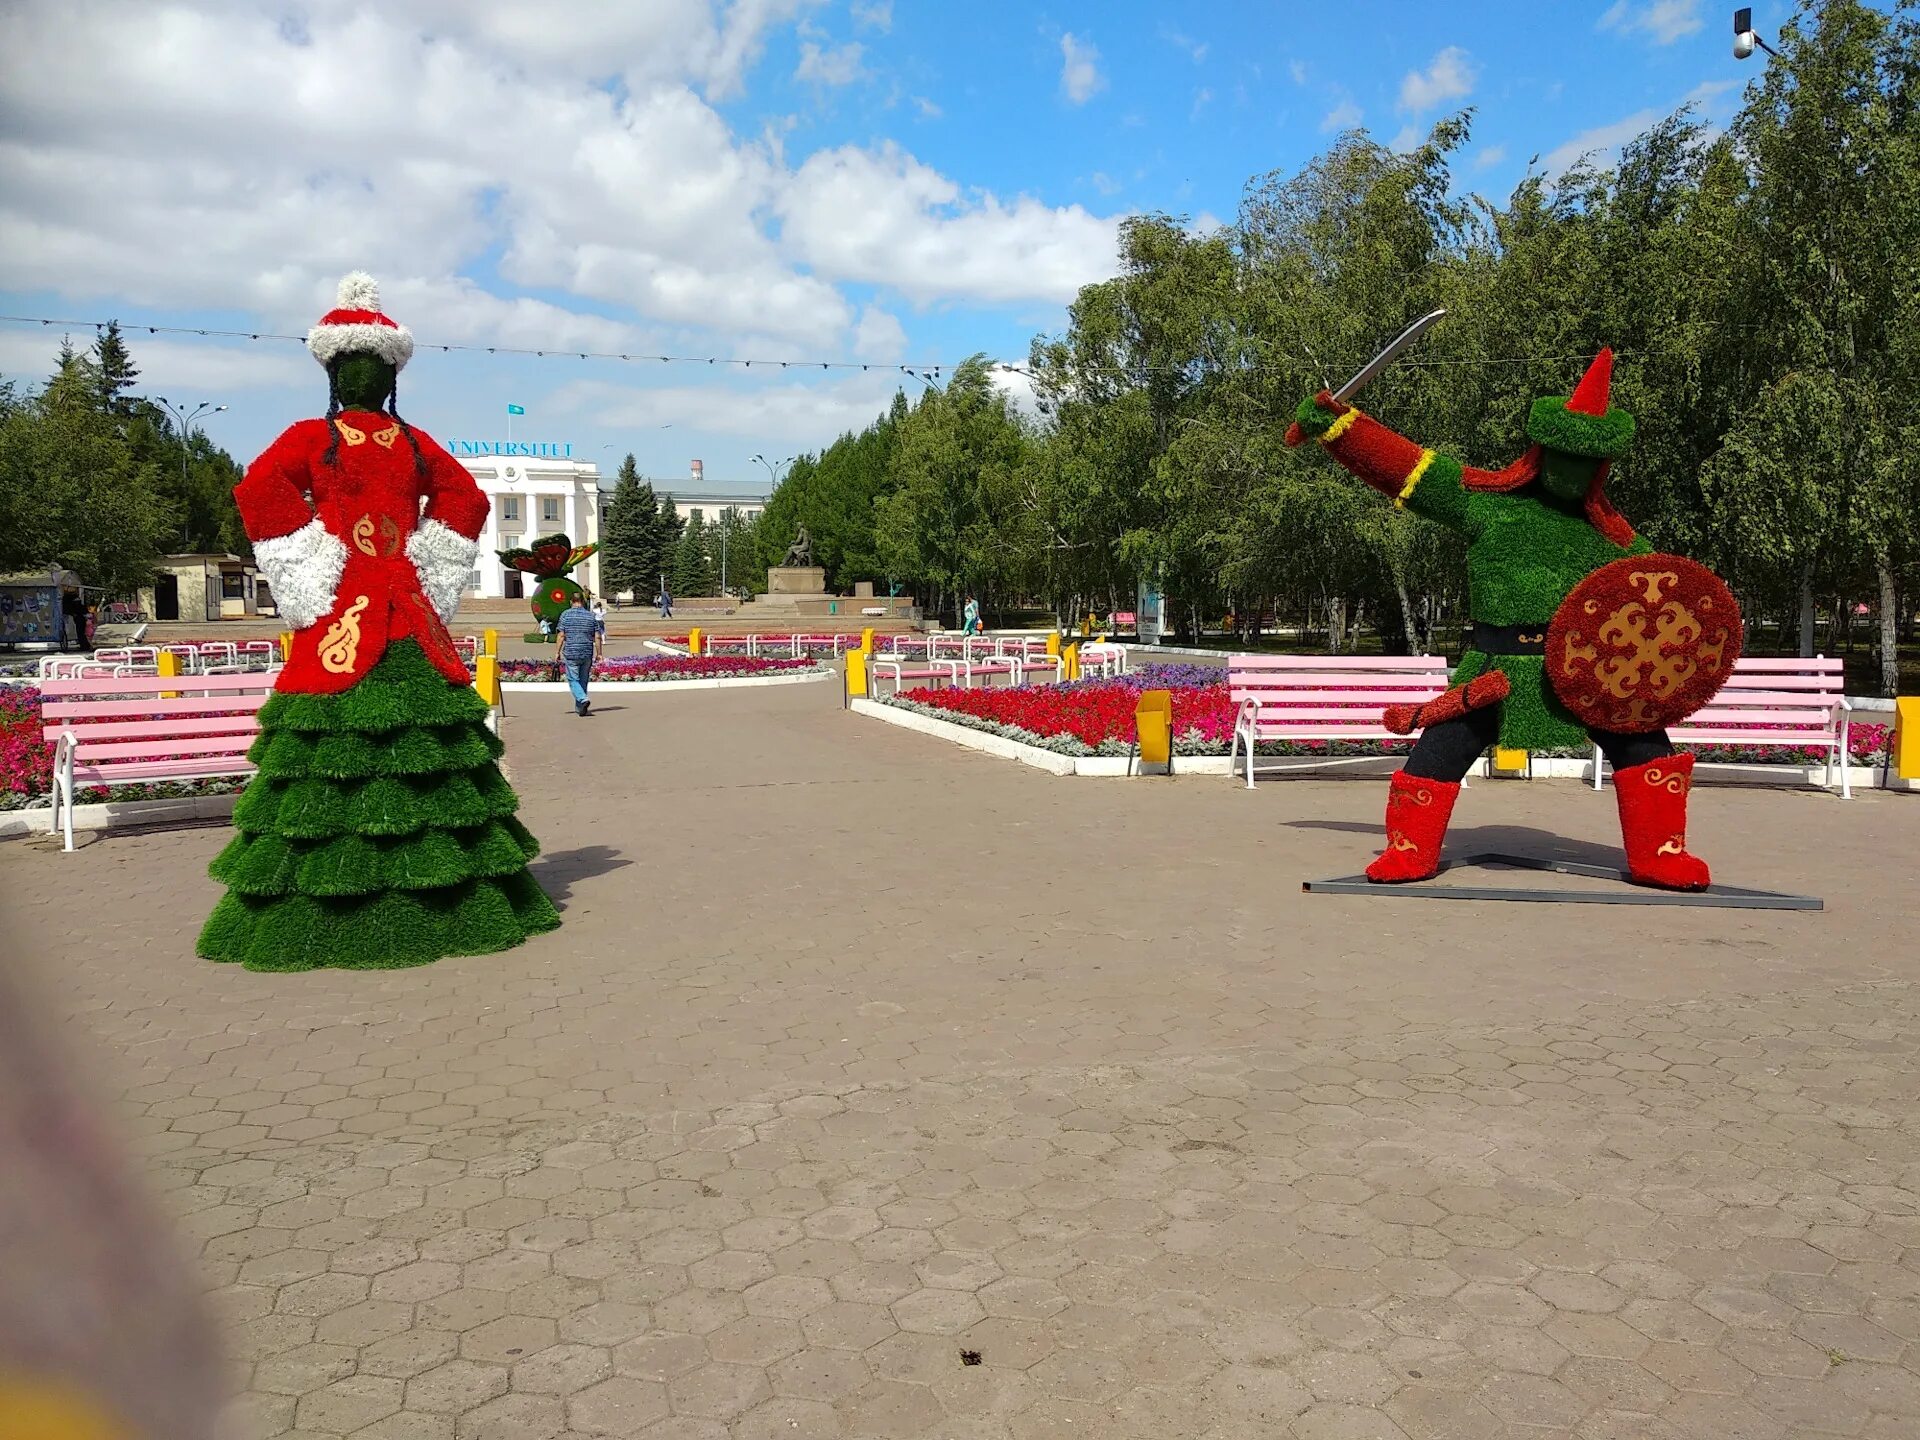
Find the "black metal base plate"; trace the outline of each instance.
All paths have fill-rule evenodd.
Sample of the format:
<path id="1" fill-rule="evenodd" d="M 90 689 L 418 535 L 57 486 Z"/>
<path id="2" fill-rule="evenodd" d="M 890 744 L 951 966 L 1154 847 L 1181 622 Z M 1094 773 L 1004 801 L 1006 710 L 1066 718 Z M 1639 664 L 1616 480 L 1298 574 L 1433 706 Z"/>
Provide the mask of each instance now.
<path id="1" fill-rule="evenodd" d="M 1377 885 L 1361 874 L 1302 882 L 1306 893 L 1446 900 L 1476 900 L 1544 903 L 1611 904 L 1753 909 L 1824 910 L 1821 898 L 1715 884 L 1704 891 L 1668 891 L 1626 883 L 1621 889 L 1540 889 L 1440 883 L 1451 870 L 1484 866 L 1556 873 L 1585 878 L 1628 881 L 1627 872 L 1611 867 L 1490 852 L 1468 856 L 1443 865 L 1437 877 L 1427 881 Z"/>

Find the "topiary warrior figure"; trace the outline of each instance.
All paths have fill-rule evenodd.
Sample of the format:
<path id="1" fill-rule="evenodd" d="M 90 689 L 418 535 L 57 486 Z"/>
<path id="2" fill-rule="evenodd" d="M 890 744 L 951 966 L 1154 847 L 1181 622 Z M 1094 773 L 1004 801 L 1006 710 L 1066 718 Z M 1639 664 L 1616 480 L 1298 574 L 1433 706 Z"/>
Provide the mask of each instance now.
<path id="1" fill-rule="evenodd" d="M 1571 593 L 1610 563 L 1653 552 L 1604 494 L 1610 462 L 1629 448 L 1635 431 L 1631 415 L 1608 407 L 1612 354 L 1603 349 L 1570 396 L 1535 400 L 1526 423 L 1533 446 L 1504 470 L 1484 471 L 1421 447 L 1323 391 L 1301 404 L 1287 443 L 1312 435 L 1344 466 L 1397 504 L 1466 536 L 1472 623 L 1449 694 L 1423 707 L 1396 707 L 1383 718 L 1399 734 L 1423 729 L 1405 767 L 1392 778 L 1386 816 L 1387 849 L 1366 871 L 1377 883 L 1423 880 L 1437 873 L 1446 829 L 1466 771 L 1491 744 L 1532 750 L 1597 743 L 1612 764 L 1630 878 L 1642 884 L 1687 891 L 1709 886 L 1709 866 L 1686 850 L 1685 831 L 1693 756 L 1677 754 L 1658 722 L 1606 730 L 1576 717 L 1548 677 L 1549 631 Z M 1613 607 L 1623 636 L 1670 674 L 1653 675 L 1650 684 L 1671 686 L 1692 669 L 1691 659 L 1670 657 L 1695 638 L 1680 621 L 1643 636 L 1646 605 L 1630 596 Z M 1669 568 L 1654 575 L 1651 602 L 1657 610 L 1675 568 L 1714 578 L 1679 557 L 1659 557 Z M 1716 684 L 1739 646 L 1737 613 L 1712 660 Z M 1574 656 L 1594 656 L 1580 631 L 1561 643 Z"/>
<path id="2" fill-rule="evenodd" d="M 356 273 L 341 283 L 337 307 L 310 331 L 307 344 L 329 375 L 328 413 L 289 427 L 249 468 L 234 496 L 280 614 L 294 627 L 290 656 L 260 716 L 262 734 L 249 753 L 259 772 L 235 807 L 236 836 L 209 867 L 228 887 L 199 936 L 199 954 L 261 970 L 398 967 L 506 948 L 559 923 L 556 911 L 526 869 L 538 846 L 513 814 L 518 802 L 495 764 L 502 746 L 485 725 L 487 710 L 446 630 L 471 571 L 488 502 L 471 477 L 442 447 L 396 414 L 397 373 L 413 352 L 412 334 L 381 313 L 374 280 Z"/>

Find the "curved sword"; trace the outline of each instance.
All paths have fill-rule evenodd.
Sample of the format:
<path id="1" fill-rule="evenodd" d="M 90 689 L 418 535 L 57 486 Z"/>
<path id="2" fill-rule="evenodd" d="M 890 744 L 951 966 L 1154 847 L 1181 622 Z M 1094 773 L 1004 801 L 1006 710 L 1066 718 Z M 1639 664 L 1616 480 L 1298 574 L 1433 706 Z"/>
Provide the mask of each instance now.
<path id="1" fill-rule="evenodd" d="M 1417 319 L 1335 392 L 1333 398 L 1339 401 L 1348 401 L 1375 378 L 1398 354 L 1447 313 L 1443 306 Z"/>

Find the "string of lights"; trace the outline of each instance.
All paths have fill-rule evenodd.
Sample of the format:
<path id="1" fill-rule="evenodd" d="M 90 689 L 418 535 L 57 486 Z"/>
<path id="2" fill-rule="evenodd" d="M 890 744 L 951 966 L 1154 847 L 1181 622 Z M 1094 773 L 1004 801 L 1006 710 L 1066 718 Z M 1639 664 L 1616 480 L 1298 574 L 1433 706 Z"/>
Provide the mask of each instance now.
<path id="1" fill-rule="evenodd" d="M 929 375 L 937 379 L 945 367 L 939 364 L 749 358 L 587 351 L 556 345 L 542 348 L 448 343 L 416 340 L 416 347 L 423 350 L 590 360 L 683 364 L 788 370 L 803 369 L 896 372 L 920 377 Z M 305 345 L 307 336 L 263 331 L 248 331 L 201 327 L 129 323 L 121 326 L 124 332 L 262 341 L 288 341 Z M 0 315 L 0 323 L 102 332 L 112 321 Z"/>
<path id="2" fill-rule="evenodd" d="M 416 341 L 419 349 L 455 353 L 727 367 L 773 371 L 807 370 L 900 373 L 931 385 L 953 369 L 942 362 L 891 363 L 802 359 L 739 358 L 579 350 L 559 345 L 541 347 L 465 344 Z M 1071 374 L 1137 377 L 1161 373 L 1191 374 L 1198 368 L 1220 374 L 1240 374 L 1317 372 L 1321 367 L 1308 357 L 1283 355 L 1287 363 L 1132 365 L 1093 366 L 1072 364 L 1066 368 Z M 1592 354 L 1572 353 L 1559 355 L 1441 357 L 1409 355 L 1396 358 L 1396 367 L 1413 369 L 1585 363 Z M 262 341 L 286 341 L 304 345 L 307 336 L 272 332 L 132 323 L 121 326 L 128 333 Z M 112 321 L 0 315 L 0 323 L 101 332 Z M 1036 381 L 1043 379 L 1031 366 L 1007 362 L 990 362 L 990 370 Z M 1617 360 L 1656 353 L 1650 350 L 1615 349 Z"/>

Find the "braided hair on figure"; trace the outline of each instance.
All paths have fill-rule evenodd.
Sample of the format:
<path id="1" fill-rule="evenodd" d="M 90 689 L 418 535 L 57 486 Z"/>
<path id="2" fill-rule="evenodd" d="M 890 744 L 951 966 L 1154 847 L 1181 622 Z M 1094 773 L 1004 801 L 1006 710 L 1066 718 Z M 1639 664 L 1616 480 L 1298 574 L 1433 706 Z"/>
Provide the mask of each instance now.
<path id="1" fill-rule="evenodd" d="M 328 379 L 328 404 L 325 417 L 329 433 L 329 442 L 322 458 L 323 462 L 330 467 L 337 465 L 340 436 L 336 421 L 342 410 L 338 389 L 338 371 L 341 357 L 335 357 L 326 364 L 325 368 Z"/>
<path id="2" fill-rule="evenodd" d="M 400 428 L 413 453 L 417 475 L 424 477 L 427 472 L 427 465 L 421 448 L 413 430 L 399 414 L 397 408 L 397 370 L 385 400 L 385 411 Z"/>
<path id="3" fill-rule="evenodd" d="M 337 466 L 340 441 L 339 429 L 335 422 L 343 409 L 338 386 L 338 371 L 344 357 L 337 357 L 326 365 L 329 392 L 328 405 L 325 415 L 329 430 L 329 443 L 321 459 L 329 466 Z M 397 370 L 380 409 L 399 426 L 414 456 L 416 474 L 426 475 L 427 465 L 415 433 L 397 411 Z"/>

